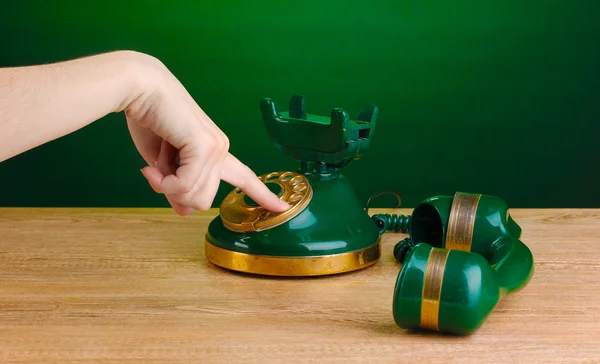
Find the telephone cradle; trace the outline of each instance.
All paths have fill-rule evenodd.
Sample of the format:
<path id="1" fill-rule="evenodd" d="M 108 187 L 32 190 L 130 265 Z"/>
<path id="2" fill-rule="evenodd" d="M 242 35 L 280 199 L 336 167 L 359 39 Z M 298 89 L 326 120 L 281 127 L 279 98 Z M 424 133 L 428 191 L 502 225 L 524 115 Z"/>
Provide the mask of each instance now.
<path id="1" fill-rule="evenodd" d="M 289 100 L 289 111 L 280 111 L 276 102 L 269 98 L 261 100 L 260 108 L 266 129 L 277 150 L 294 158 L 300 165 L 298 171 L 276 171 L 257 177 L 273 192 L 292 207 L 283 213 L 272 213 L 261 207 L 236 187 L 220 203 L 220 214 L 210 223 L 205 238 L 205 254 L 208 261 L 227 270 L 268 276 L 305 277 L 338 274 L 363 269 L 376 263 L 381 257 L 380 237 L 387 232 L 409 234 L 394 247 L 394 255 L 401 265 L 396 283 L 392 310 L 394 320 L 400 328 L 433 331 L 449 334 L 468 335 L 479 329 L 501 298 L 525 287 L 533 275 L 534 265 L 532 253 L 521 240 L 521 228 L 512 218 L 505 202 L 496 196 L 458 192 L 453 196 L 435 196 L 422 201 L 410 215 L 375 214 L 371 216 L 358 199 L 349 181 L 341 170 L 355 160 L 362 158 L 369 149 L 378 114 L 378 106 L 366 105 L 353 120 L 344 109 L 334 108 L 329 117 L 307 113 L 304 96 L 296 95 Z"/>

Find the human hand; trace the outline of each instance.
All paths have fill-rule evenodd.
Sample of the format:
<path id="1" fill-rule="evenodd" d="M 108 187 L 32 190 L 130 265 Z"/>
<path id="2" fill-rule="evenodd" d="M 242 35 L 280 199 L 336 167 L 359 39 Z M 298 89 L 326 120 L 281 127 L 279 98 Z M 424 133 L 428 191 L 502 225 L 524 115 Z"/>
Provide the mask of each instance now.
<path id="1" fill-rule="evenodd" d="M 142 173 L 156 192 L 164 194 L 175 211 L 181 215 L 188 215 L 193 209 L 206 210 L 210 208 L 217 192 L 221 180 L 227 182 L 243 191 L 260 205 L 270 211 L 279 212 L 287 210 L 290 206 L 275 195 L 257 177 L 253 171 L 229 153 L 229 139 L 204 112 L 197 104 L 178 80 L 163 64 L 154 58 L 141 54 L 136 54 L 139 73 L 138 81 L 141 83 L 143 92 L 124 108 L 130 133 L 138 150 L 149 166 L 142 169 Z"/>

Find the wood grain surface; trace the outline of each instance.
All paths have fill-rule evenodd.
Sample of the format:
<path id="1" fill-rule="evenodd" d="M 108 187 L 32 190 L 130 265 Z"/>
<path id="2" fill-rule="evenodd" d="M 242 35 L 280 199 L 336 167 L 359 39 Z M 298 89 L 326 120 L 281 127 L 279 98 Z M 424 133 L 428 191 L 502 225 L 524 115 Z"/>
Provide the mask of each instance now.
<path id="1" fill-rule="evenodd" d="M 0 363 L 94 363 L 99 362 L 122 363 L 305 363 L 584 363 L 600 362 L 600 210 L 511 210 L 515 219 L 523 228 L 523 240 L 532 250 L 536 262 L 534 278 L 525 289 L 502 300 L 480 330 L 470 337 L 453 337 L 405 332 L 394 324 L 391 309 L 395 281 L 400 267 L 391 254 L 393 245 L 405 235 L 387 233 L 383 239 L 383 257 L 376 265 L 359 272 L 322 278 L 296 279 L 261 278 L 228 272 L 207 263 L 203 251 L 203 238 L 209 222 L 216 214 L 215 210 L 186 217 L 178 217 L 169 209 L 0 209 Z"/>

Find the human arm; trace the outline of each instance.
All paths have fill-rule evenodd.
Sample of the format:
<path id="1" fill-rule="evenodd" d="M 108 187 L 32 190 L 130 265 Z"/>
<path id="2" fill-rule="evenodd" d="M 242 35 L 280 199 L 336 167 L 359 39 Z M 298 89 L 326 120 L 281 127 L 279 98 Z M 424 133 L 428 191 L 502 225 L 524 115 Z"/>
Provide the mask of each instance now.
<path id="1" fill-rule="evenodd" d="M 148 164 L 141 171 L 156 192 L 165 194 L 174 209 L 181 215 L 188 215 L 193 209 L 206 210 L 211 206 L 221 180 L 238 187 L 266 209 L 277 212 L 290 208 L 260 182 L 251 170 L 228 152 L 229 144 L 228 138 L 202 110 L 179 82 L 160 61 L 148 55 L 129 51 L 118 51 L 57 63 L 32 66 L 0 68 L 0 162 L 38 146 L 73 132 L 111 113 L 124 112 L 128 126 L 137 149 Z"/>

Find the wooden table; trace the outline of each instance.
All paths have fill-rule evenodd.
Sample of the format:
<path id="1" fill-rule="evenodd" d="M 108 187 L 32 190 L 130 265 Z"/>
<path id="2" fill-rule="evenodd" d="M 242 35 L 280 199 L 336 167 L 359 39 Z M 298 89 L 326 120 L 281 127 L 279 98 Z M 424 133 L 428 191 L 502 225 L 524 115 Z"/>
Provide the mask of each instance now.
<path id="1" fill-rule="evenodd" d="M 331 277 L 306 279 L 262 278 L 228 272 L 207 263 L 203 251 L 203 237 L 209 222 L 217 212 L 211 211 L 183 218 L 175 215 L 170 209 L 0 209 L 0 363 L 23 362 L 69 362 L 290 363 L 313 361 L 320 363 L 433 363 L 437 362 L 510 363 L 600 362 L 600 210 L 513 210 L 512 214 L 524 230 L 523 241 L 532 249 L 536 262 L 536 272 L 530 284 L 523 290 L 502 300 L 480 330 L 470 337 L 447 337 L 430 334 L 408 334 L 394 324 L 391 309 L 393 289 L 399 268 L 392 255 L 393 244 L 405 235 L 387 233 L 383 239 L 383 257 L 376 265 L 362 271 Z"/>

